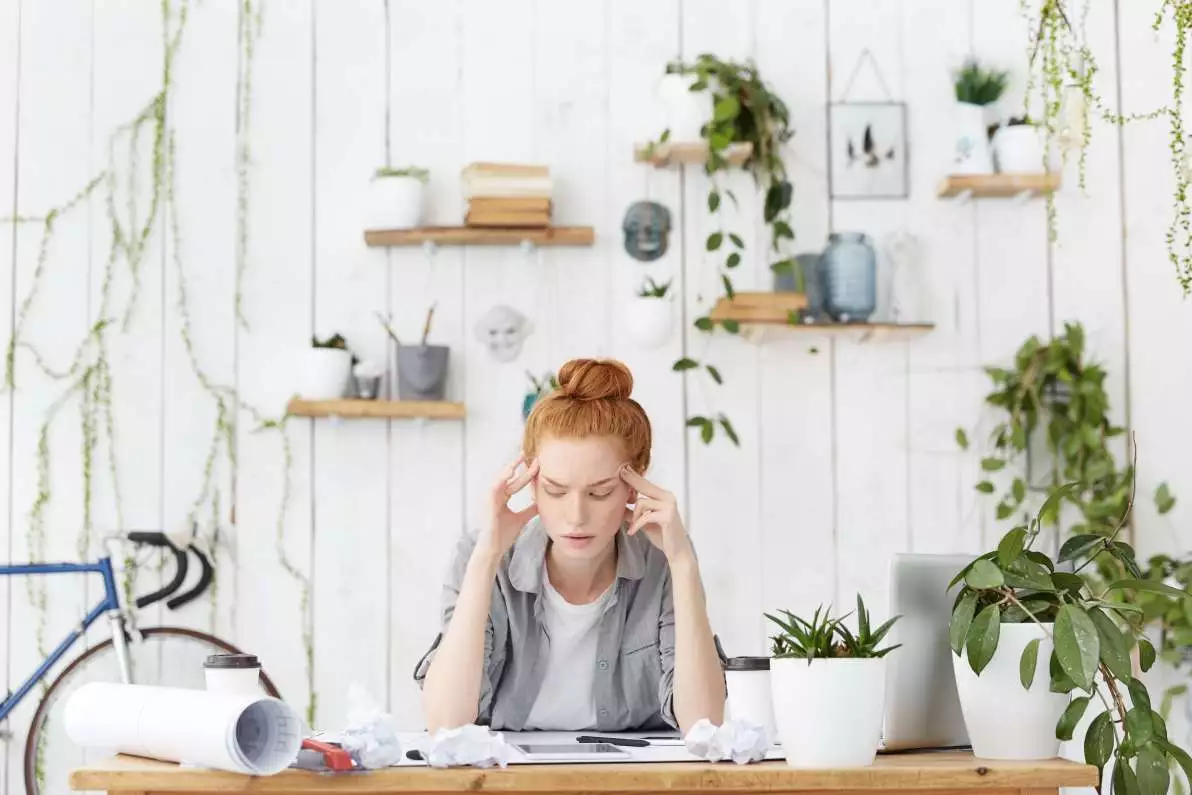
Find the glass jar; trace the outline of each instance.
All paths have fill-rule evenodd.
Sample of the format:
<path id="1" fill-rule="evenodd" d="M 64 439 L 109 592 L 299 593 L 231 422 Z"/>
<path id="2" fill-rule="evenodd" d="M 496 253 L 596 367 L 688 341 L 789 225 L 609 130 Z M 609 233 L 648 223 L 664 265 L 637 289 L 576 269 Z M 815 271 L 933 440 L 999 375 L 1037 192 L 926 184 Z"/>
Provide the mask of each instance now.
<path id="1" fill-rule="evenodd" d="M 866 323 L 876 309 L 877 295 L 876 254 L 869 238 L 862 233 L 842 232 L 829 235 L 829 244 L 822 255 L 820 269 L 824 291 L 824 305 L 827 312 L 837 322 Z"/>

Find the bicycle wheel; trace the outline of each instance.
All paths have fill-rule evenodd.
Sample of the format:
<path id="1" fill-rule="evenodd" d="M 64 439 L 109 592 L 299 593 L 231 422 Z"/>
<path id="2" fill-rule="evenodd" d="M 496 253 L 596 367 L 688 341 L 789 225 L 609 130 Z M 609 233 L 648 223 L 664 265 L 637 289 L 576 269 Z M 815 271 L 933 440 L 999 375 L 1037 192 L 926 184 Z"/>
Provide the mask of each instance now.
<path id="1" fill-rule="evenodd" d="M 26 740 L 24 759 L 25 792 L 29 795 L 69 795 L 68 781 L 71 770 L 102 754 L 77 748 L 66 734 L 60 715 L 70 694 L 83 684 L 96 681 L 121 682 L 116 652 L 112 640 L 108 638 L 92 647 L 76 658 L 49 685 L 33 716 Z M 152 627 L 141 630 L 141 639 L 129 639 L 128 648 L 132 679 L 136 683 L 201 689 L 205 687 L 202 663 L 210 653 L 241 653 L 234 645 L 201 631 L 177 627 Z M 269 676 L 262 669 L 260 683 L 263 694 L 280 697 Z"/>

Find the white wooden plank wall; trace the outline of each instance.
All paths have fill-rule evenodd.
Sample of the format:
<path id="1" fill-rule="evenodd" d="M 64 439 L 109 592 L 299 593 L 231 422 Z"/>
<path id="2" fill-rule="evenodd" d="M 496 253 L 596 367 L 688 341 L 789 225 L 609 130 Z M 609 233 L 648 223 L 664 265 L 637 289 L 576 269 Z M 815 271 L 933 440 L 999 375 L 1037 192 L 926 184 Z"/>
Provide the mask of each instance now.
<path id="1" fill-rule="evenodd" d="M 261 655 L 284 695 L 305 711 L 310 698 L 303 631 L 313 625 L 318 726 L 342 725 L 355 683 L 411 728 L 421 723 L 412 669 L 437 630 L 439 587 L 458 533 L 480 521 L 490 480 L 518 451 L 527 369 L 539 377 L 574 355 L 614 355 L 629 364 L 656 431 L 652 480 L 677 493 L 700 556 L 714 625 L 730 655 L 766 651 L 765 609 L 810 610 L 823 601 L 848 609 L 859 591 L 884 616 L 889 556 L 896 551 L 975 551 L 1004 530 L 972 488 L 992 415 L 981 408 L 989 383 L 980 366 L 1007 360 L 1026 337 L 1083 321 L 1092 353 L 1109 367 L 1114 416 L 1138 434 L 1141 496 L 1165 479 L 1182 502 L 1164 518 L 1140 498 L 1136 537 L 1142 553 L 1186 548 L 1181 524 L 1192 483 L 1185 461 L 1192 362 L 1176 341 L 1192 336 L 1192 318 L 1164 249 L 1172 180 L 1163 124 L 1096 128 L 1083 197 L 1071 162 L 1058 204 L 1060 240 L 1049 244 L 1044 204 L 983 201 L 961 206 L 934 198 L 951 146 L 952 70 L 970 50 L 1012 70 L 1010 109 L 1017 109 L 1025 83 L 1025 27 L 1016 4 L 993 0 L 751 0 L 730 11 L 710 0 L 545 2 L 304 0 L 259 4 L 261 35 L 253 40 L 243 324 L 236 319 L 238 77 L 247 67 L 237 2 L 190 4 L 167 117 L 177 145 L 175 202 L 161 202 L 141 265 L 136 313 L 110 337 L 118 501 L 104 436 L 94 456 L 93 538 L 118 526 L 182 531 L 200 492 L 217 413 L 188 356 L 178 290 L 185 279 L 195 362 L 213 385 L 230 387 L 263 418 L 280 417 L 309 337 L 343 333 L 355 350 L 392 368 L 395 352 L 374 314 L 390 314 L 402 339 L 417 339 L 428 306 L 436 305 L 432 341 L 452 346 L 449 397 L 468 403 L 465 422 L 289 420 L 284 431 L 263 428 L 244 410 L 212 470 L 218 517 L 207 499 L 197 517 L 205 534 L 221 526 L 218 593 L 172 614 L 158 608 L 145 618 L 211 629 Z M 704 53 L 753 59 L 790 107 L 796 134 L 785 151 L 794 188 L 794 253 L 821 250 L 831 231 L 865 231 L 883 248 L 889 233 L 912 232 L 922 242 L 926 313 L 936 330 L 913 341 L 861 343 L 802 333 L 764 346 L 679 326 L 659 350 L 636 348 L 619 318 L 645 277 L 675 281 L 675 317 L 697 318 L 719 293 L 702 170 L 653 169 L 632 162 L 632 144 L 658 131 L 652 84 L 669 58 Z M 161 82 L 162 20 L 156 5 L 7 1 L 0 11 L 0 216 L 45 216 L 108 166 L 108 138 L 142 109 Z M 538 160 L 552 165 L 557 222 L 596 226 L 591 249 L 365 248 L 362 237 L 370 174 L 380 165 L 430 167 L 428 224 L 458 224 L 464 210 L 457 174 L 471 160 Z M 100 190 L 59 220 L 24 338 L 62 370 L 100 311 L 110 236 L 105 194 Z M 833 201 L 829 189 L 826 103 L 841 100 L 849 74 L 867 49 L 882 71 L 861 70 L 848 99 L 907 102 L 911 192 L 906 200 Z M 63 387 L 19 352 L 16 389 L 0 398 L 0 560 L 28 559 L 40 426 Z M 1154 43 L 1149 14 L 1092 4 L 1089 41 L 1101 54 L 1100 91 L 1128 112 L 1146 111 L 1169 97 L 1168 50 Z M 84 508 L 79 402 L 67 402 L 46 437 L 52 498 L 44 508 L 47 558 L 76 559 Z M 0 322 L 6 340 L 34 280 L 42 225 L 0 223 Z M 38 617 L 19 579 L 0 586 L 1 671 L 12 688 L 35 666 Z M 723 223 L 747 242 L 737 289 L 769 289 L 768 231 L 748 175 L 727 176 L 742 206 L 726 202 Z M 643 265 L 623 253 L 620 224 L 627 205 L 645 197 L 667 205 L 675 223 L 665 257 Z M 475 324 L 496 303 L 525 312 L 535 327 L 516 363 L 495 363 L 475 338 Z M 47 641 L 61 636 L 96 589 L 60 579 L 48 587 Z M 137 146 L 138 182 L 116 187 L 121 218 L 135 195 L 139 225 L 149 220 L 152 146 L 147 126 Z M 684 427 L 685 413 L 727 413 L 742 438 L 739 450 L 720 437 L 710 448 Z M 684 353 L 718 366 L 726 383 L 669 369 Z M 21 742 L 4 755 L 4 793 L 22 791 Z M 123 260 L 113 280 L 114 306 L 125 307 L 134 283 Z M 35 704 L 30 699 L 10 723 L 20 737 Z M 128 174 L 128 136 L 114 151 L 119 174 Z M 301 584 L 278 553 L 314 586 L 304 613 Z M 953 436 L 962 425 L 977 445 L 962 453 Z M 143 570 L 140 591 L 161 575 Z"/>

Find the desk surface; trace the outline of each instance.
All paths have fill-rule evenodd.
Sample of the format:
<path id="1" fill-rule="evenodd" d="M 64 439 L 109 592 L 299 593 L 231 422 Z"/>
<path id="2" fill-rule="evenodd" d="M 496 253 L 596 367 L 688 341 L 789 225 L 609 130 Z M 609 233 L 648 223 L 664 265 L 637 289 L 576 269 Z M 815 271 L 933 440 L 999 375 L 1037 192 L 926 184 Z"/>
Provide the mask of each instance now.
<path id="1" fill-rule="evenodd" d="M 665 763 L 516 765 L 502 769 L 410 767 L 334 775 L 288 770 L 274 776 L 256 778 L 237 774 L 180 767 L 174 764 L 118 755 L 73 771 L 71 778 L 72 789 L 147 792 L 368 792 L 423 793 L 451 791 L 585 793 L 644 793 L 665 790 L 692 792 L 713 789 L 723 792 L 752 793 L 803 790 L 948 790 L 952 791 L 1046 789 L 1096 785 L 1098 776 L 1094 767 L 1063 760 L 1004 762 L 976 759 L 968 752 L 937 752 L 922 754 L 879 755 L 873 767 L 835 770 L 794 770 L 782 762 L 766 762 L 740 766 L 733 763 Z"/>

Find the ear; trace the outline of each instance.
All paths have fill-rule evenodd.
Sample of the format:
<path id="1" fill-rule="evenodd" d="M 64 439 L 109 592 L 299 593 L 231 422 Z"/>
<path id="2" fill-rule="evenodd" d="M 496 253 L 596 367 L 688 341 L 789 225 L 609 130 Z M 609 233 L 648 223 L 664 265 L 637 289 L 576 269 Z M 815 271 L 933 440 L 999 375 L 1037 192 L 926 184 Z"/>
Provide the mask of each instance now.
<path id="1" fill-rule="evenodd" d="M 627 499 L 627 504 L 636 504 L 638 497 L 636 490 L 630 487 L 628 492 Z"/>

